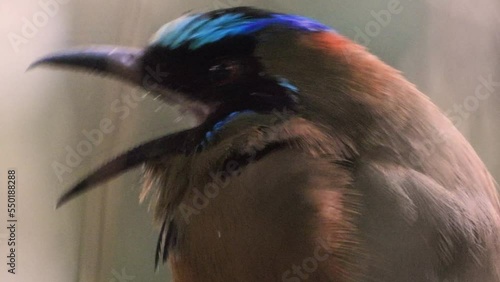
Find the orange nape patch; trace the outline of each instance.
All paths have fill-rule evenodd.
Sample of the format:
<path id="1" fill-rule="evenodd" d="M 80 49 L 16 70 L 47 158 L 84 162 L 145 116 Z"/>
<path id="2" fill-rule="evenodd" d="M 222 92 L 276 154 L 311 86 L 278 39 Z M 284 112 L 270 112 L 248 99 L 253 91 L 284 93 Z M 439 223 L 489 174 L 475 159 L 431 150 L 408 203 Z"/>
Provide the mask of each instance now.
<path id="1" fill-rule="evenodd" d="M 364 50 L 364 47 L 355 43 L 349 39 L 339 34 L 331 32 L 316 32 L 302 35 L 298 42 L 312 48 L 316 48 L 321 49 L 324 51 L 330 52 L 334 54 L 339 54 L 339 52 L 346 52 L 359 51 Z"/>

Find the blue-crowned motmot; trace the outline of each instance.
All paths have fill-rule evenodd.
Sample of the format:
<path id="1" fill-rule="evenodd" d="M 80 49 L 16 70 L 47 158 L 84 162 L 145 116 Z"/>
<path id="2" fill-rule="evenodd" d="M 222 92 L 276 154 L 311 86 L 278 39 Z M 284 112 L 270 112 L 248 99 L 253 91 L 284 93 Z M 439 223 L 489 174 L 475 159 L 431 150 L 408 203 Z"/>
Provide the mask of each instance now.
<path id="1" fill-rule="evenodd" d="M 420 92 L 397 71 L 329 27 L 308 18 L 245 7 L 239 7 L 184 16 L 163 26 L 144 49 L 103 46 L 71 50 L 46 56 L 33 64 L 71 67 L 111 75 L 158 94 L 168 103 L 179 105 L 198 120 L 195 127 L 153 140 L 121 154 L 95 171 L 62 196 L 59 205 L 111 178 L 144 164 L 144 196 L 149 195 L 154 204 L 154 216 L 161 229 L 156 260 L 170 261 L 175 281 L 398 281 L 500 281 L 500 207 L 494 180 L 469 144 L 448 119 Z"/>

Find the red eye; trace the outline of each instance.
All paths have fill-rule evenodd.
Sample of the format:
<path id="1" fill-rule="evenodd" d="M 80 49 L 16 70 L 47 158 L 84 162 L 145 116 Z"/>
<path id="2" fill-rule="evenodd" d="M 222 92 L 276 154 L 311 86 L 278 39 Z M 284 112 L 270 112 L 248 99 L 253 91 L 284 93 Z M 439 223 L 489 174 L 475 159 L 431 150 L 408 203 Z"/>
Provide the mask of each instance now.
<path id="1" fill-rule="evenodd" d="M 225 60 L 214 65 L 209 68 L 211 78 L 213 82 L 219 85 L 222 85 L 230 83 L 238 79 L 241 74 L 241 65 L 239 61 L 233 60 Z"/>

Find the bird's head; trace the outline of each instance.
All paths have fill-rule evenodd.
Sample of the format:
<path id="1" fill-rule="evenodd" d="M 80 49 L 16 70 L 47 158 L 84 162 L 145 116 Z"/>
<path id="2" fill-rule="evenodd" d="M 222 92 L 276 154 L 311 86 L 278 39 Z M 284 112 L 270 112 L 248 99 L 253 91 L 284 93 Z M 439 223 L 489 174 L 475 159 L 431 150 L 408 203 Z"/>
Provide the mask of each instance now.
<path id="1" fill-rule="evenodd" d="M 330 33 L 331 29 L 317 22 L 300 16 L 281 14 L 251 8 L 242 7 L 197 14 L 189 14 L 166 24 L 154 35 L 149 45 L 143 49 L 126 48 L 113 46 L 98 46 L 61 52 L 40 59 L 34 65 L 48 65 L 73 67 L 111 75 L 159 94 L 169 103 L 178 104 L 196 117 L 200 123 L 235 112 L 248 110 L 258 112 L 266 112 L 285 107 L 293 109 L 298 101 L 298 87 L 291 82 L 278 69 L 269 70 L 265 64 L 266 60 L 283 57 L 285 52 L 279 49 L 269 52 L 266 47 L 280 42 L 285 34 L 290 36 L 326 32 Z M 300 68 L 297 62 L 291 61 L 290 68 Z M 284 46 L 295 43 L 288 41 Z"/>
<path id="2" fill-rule="evenodd" d="M 197 118 L 199 124 L 191 129 L 166 136 L 142 145 L 125 153 L 96 171 L 62 197 L 60 204 L 99 183 L 128 169 L 152 159 L 178 153 L 192 152 L 206 140 L 207 132 L 211 134 L 240 113 L 266 114 L 286 108 L 289 112 L 304 116 L 325 106 L 326 112 L 335 109 L 335 113 L 348 113 L 359 104 L 355 99 L 347 101 L 341 94 L 350 91 L 355 93 L 357 85 L 348 83 L 353 76 L 364 76 L 352 70 L 344 48 L 349 45 L 351 53 L 361 48 L 338 35 L 330 28 L 313 20 L 300 16 L 277 13 L 246 7 L 240 7 L 199 14 L 188 14 L 163 26 L 154 36 L 149 45 L 142 49 L 107 46 L 98 46 L 55 53 L 36 61 L 32 66 L 46 65 L 70 67 L 114 76 L 158 94 L 168 103 L 177 104 Z M 314 99 L 326 92 L 339 97 L 324 99 Z M 337 63 L 325 62 L 326 57 L 335 59 Z M 368 66 L 364 71 L 368 73 L 372 71 Z M 354 114 L 350 119 L 355 119 L 358 115 Z"/>

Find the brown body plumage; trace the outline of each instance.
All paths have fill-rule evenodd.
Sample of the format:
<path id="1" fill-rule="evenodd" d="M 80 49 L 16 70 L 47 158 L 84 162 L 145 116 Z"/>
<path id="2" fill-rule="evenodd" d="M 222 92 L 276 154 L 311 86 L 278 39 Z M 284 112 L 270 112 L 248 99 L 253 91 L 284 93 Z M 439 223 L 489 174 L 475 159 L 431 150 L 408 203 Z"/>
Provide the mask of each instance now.
<path id="1" fill-rule="evenodd" d="M 301 63 L 300 68 L 280 72 L 296 83 L 307 96 L 306 114 L 299 118 L 276 115 L 253 122 L 241 122 L 222 133 L 221 140 L 209 152 L 147 164 L 146 183 L 158 180 L 156 216 L 164 220 L 165 214 L 172 217 L 178 233 L 171 255 L 171 264 L 178 281 L 296 281 L 293 277 L 316 281 L 500 281 L 499 253 L 500 211 L 494 182 L 484 166 L 468 143 L 443 114 L 422 94 L 396 71 L 383 63 L 360 47 L 336 34 L 326 33 L 300 39 L 279 57 L 290 63 L 291 58 Z M 303 269 L 303 276 L 293 272 L 293 265 L 301 266 L 305 259 L 313 269 L 314 263 L 307 261 L 318 247 L 329 254 L 327 259 L 318 262 L 318 269 L 310 273 Z M 274 142 L 283 145 L 242 167 L 238 156 L 249 154 L 244 151 L 253 148 L 258 152 Z M 228 171 L 223 164 L 234 160 L 238 162 L 238 171 L 227 180 L 218 184 L 210 175 Z M 194 190 L 210 195 L 211 191 L 219 191 L 206 205 Z M 304 78 L 304 67 L 322 74 Z M 269 66 L 279 68 L 279 62 L 272 61 Z M 217 183 L 220 189 L 210 187 L 206 183 Z M 274 121 L 269 126 L 264 120 Z"/>

